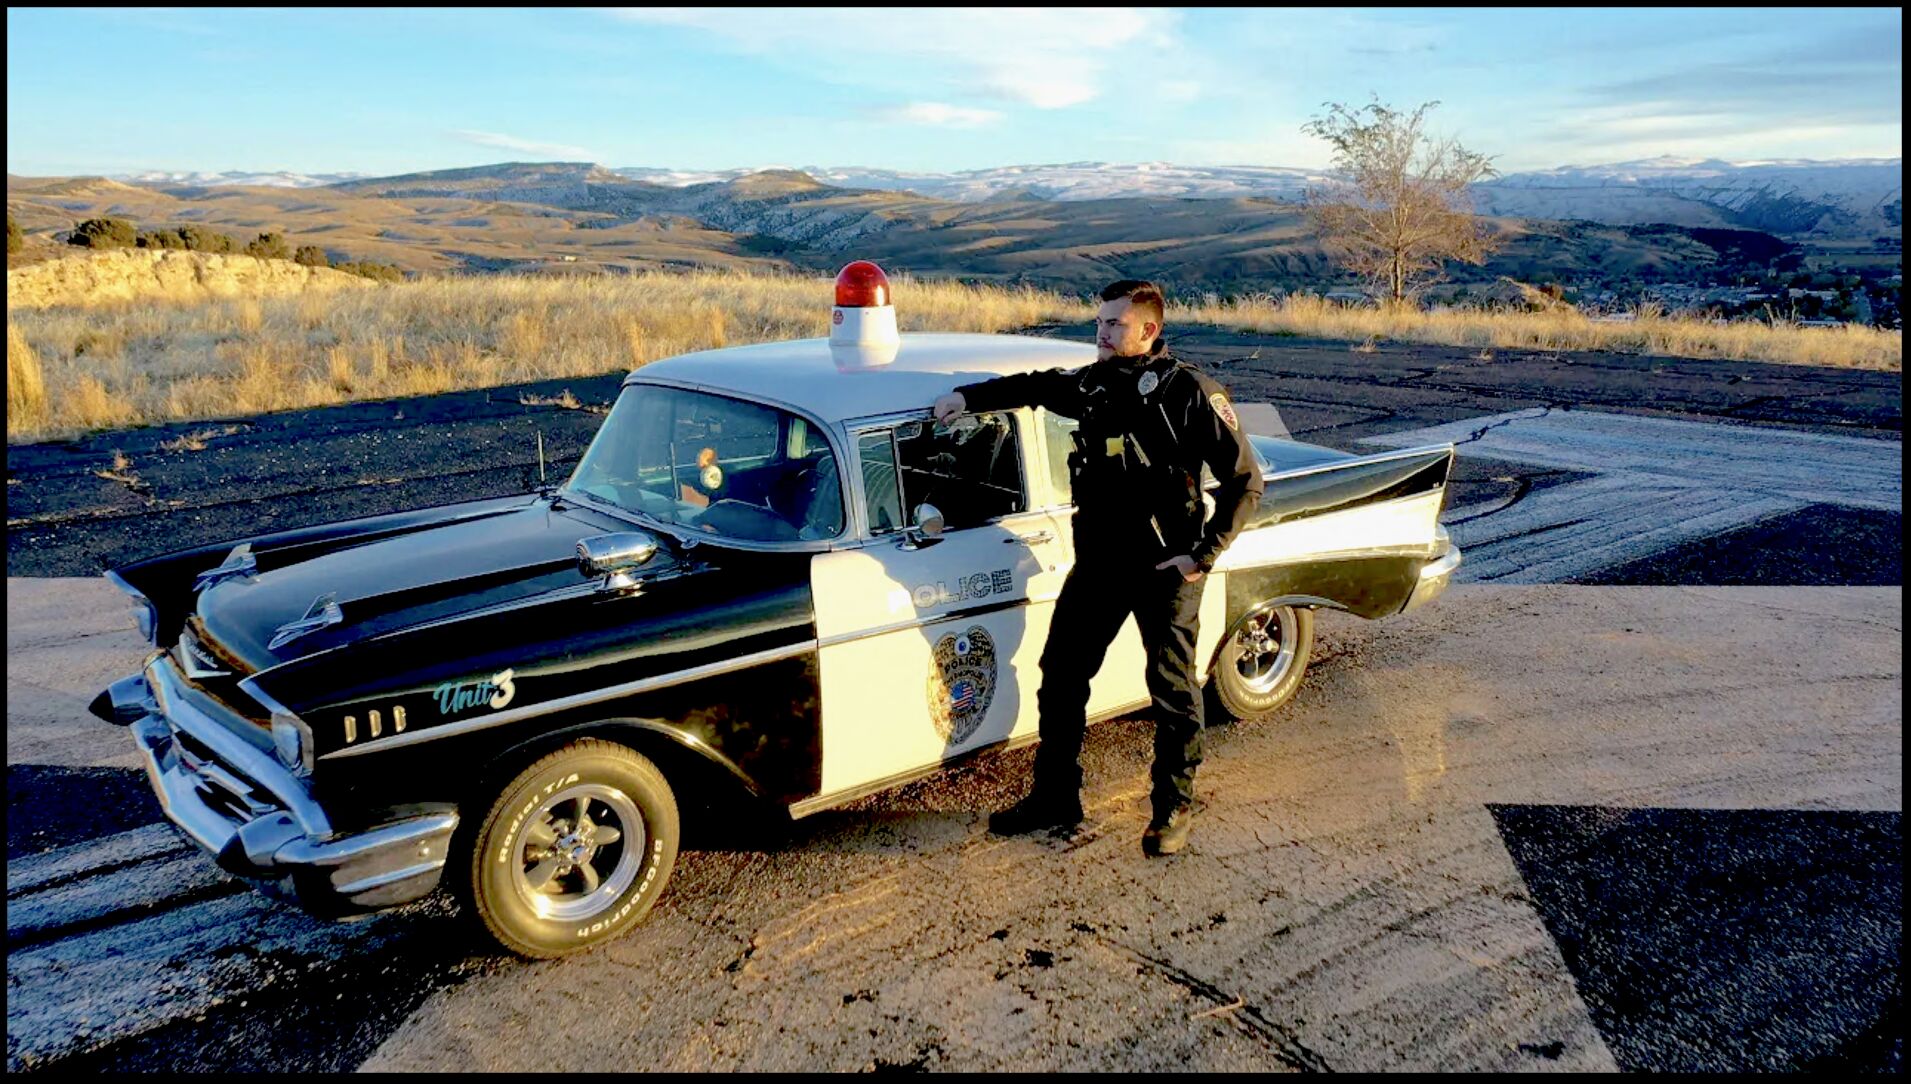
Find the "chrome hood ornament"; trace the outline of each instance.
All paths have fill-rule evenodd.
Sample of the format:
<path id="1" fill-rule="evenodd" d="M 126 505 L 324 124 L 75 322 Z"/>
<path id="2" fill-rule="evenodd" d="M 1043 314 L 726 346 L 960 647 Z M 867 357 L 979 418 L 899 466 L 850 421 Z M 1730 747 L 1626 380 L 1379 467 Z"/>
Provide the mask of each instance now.
<path id="1" fill-rule="evenodd" d="M 336 601 L 336 593 L 329 593 L 316 598 L 303 617 L 279 627 L 267 646 L 269 650 L 274 650 L 305 635 L 342 622 L 342 612 Z"/>
<path id="2" fill-rule="evenodd" d="M 192 592 L 196 594 L 228 578 L 250 576 L 256 573 L 256 556 L 252 553 L 250 543 L 241 543 L 233 548 L 219 566 L 198 573 Z"/>

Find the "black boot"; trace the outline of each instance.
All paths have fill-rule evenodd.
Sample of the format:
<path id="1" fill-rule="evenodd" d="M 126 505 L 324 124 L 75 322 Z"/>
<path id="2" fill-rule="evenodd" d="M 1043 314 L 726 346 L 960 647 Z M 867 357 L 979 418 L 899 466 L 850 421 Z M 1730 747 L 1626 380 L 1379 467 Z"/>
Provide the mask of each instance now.
<path id="1" fill-rule="evenodd" d="M 1010 808 L 992 813 L 989 819 L 989 832 L 1000 835 L 1016 835 L 1047 829 L 1071 829 L 1080 823 L 1084 816 L 1078 792 L 1070 793 L 1057 789 L 1037 787 Z"/>
<path id="2" fill-rule="evenodd" d="M 1190 833 L 1193 812 L 1192 803 L 1176 803 L 1165 811 L 1158 809 L 1143 834 L 1142 841 L 1144 853 L 1150 856 L 1160 856 L 1171 855 L 1183 849 Z"/>

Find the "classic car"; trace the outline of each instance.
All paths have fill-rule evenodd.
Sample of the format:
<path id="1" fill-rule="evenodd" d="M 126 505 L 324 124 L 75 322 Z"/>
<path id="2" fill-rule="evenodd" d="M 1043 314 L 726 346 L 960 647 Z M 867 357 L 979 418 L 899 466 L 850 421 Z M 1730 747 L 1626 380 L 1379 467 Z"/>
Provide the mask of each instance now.
<path id="1" fill-rule="evenodd" d="M 839 284 L 833 336 L 712 350 L 657 361 L 632 372 L 568 481 L 536 492 L 290 530 L 172 553 L 106 573 L 133 600 L 140 629 L 156 649 L 141 671 L 102 692 L 93 712 L 132 729 L 167 817 L 229 871 L 288 892 L 315 914 L 340 915 L 397 906 L 444 885 L 503 947 L 534 958 L 566 955 L 619 935 L 641 921 L 667 886 L 680 843 L 680 809 L 726 807 L 744 797 L 797 818 L 931 773 L 959 759 L 1036 740 L 1037 661 L 1074 546 L 1065 455 L 1074 421 L 1033 408 L 972 415 L 935 425 L 928 406 L 951 387 L 995 374 L 1091 364 L 1092 345 L 1029 335 L 897 334 L 887 291 Z M 1454 453 L 1451 444 L 1358 456 L 1276 437 L 1252 437 L 1268 483 L 1256 516 L 1206 578 L 1198 640 L 1213 720 L 1266 717 L 1294 694 L 1308 663 L 1316 607 L 1376 618 L 1416 607 L 1442 591 L 1461 556 L 1438 523 Z M 1091 715 L 1108 719 L 1146 706 L 1141 645 L 1131 618 L 1092 685 Z"/>

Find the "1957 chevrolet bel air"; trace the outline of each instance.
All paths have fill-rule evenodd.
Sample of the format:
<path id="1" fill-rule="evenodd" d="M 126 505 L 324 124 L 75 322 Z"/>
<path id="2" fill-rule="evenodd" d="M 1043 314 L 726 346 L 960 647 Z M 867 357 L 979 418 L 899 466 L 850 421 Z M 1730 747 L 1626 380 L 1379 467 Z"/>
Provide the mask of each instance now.
<path id="1" fill-rule="evenodd" d="M 1037 659 L 1074 549 L 1065 456 L 1073 421 L 1033 409 L 970 415 L 938 428 L 927 405 L 954 386 L 991 375 L 1092 363 L 1094 347 L 1047 338 L 916 333 L 878 342 L 811 339 L 715 350 L 657 361 L 633 373 L 567 483 L 541 492 L 328 524 L 179 552 L 112 570 L 156 651 L 142 670 L 102 693 L 93 711 L 132 729 L 168 817 L 229 871 L 288 888 L 315 913 L 340 914 L 399 905 L 445 885 L 503 946 L 528 956 L 562 956 L 623 933 L 642 919 L 667 885 L 679 845 L 679 800 L 746 795 L 799 816 L 933 772 L 959 757 L 1036 739 Z M 1206 578 L 1199 642 L 1213 719 L 1266 717 L 1293 694 L 1307 665 L 1316 607 L 1377 618 L 1419 606 L 1443 590 L 1461 556 L 1437 522 L 1454 453 L 1450 444 L 1357 457 L 1288 440 L 1254 437 L 1268 483 L 1258 514 Z M 1147 705 L 1140 643 L 1131 618 L 1093 684 L 1091 715 L 1110 718 Z"/>

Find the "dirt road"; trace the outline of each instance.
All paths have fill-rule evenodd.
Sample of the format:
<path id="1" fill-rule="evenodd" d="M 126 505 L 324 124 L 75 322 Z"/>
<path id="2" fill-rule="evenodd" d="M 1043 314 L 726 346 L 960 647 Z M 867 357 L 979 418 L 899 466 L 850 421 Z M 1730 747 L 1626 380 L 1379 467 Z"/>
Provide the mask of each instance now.
<path id="1" fill-rule="evenodd" d="M 84 716 L 84 701 L 142 655 L 122 604 L 100 580 L 8 581 L 9 1068 L 488 1069 L 1105 1070 L 1900 1068 L 1902 588 L 1690 588 L 1458 585 L 1436 605 L 1381 624 L 1323 615 L 1316 664 L 1279 720 L 1214 732 L 1190 850 L 1165 862 L 1140 855 L 1150 728 L 1128 719 L 1092 731 L 1085 756 L 1090 829 L 1072 841 L 988 837 L 982 815 L 1026 786 L 1027 752 L 1003 755 L 797 823 L 786 839 L 722 832 L 687 850 L 665 898 L 637 934 L 579 959 L 535 965 L 472 952 L 437 901 L 352 924 L 322 924 L 228 879 L 156 820 L 123 732 Z"/>

